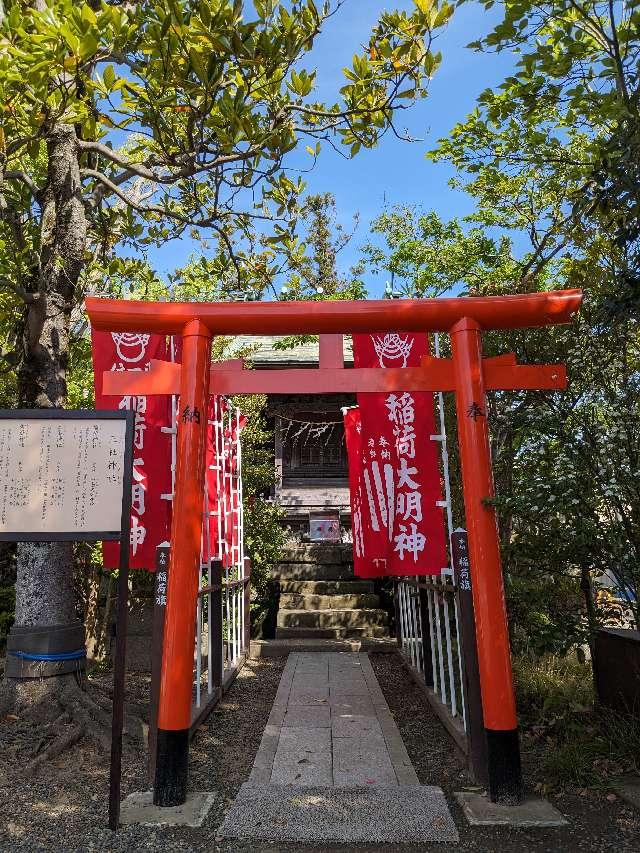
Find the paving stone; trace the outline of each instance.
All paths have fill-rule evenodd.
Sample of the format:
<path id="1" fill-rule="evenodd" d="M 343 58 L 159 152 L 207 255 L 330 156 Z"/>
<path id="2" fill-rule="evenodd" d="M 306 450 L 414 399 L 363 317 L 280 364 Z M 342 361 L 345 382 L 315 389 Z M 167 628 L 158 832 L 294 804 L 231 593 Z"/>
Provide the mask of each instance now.
<path id="1" fill-rule="evenodd" d="M 282 728 L 276 754 L 274 759 L 271 782 L 276 784 L 293 785 L 330 785 L 332 781 L 332 761 L 330 728 Z"/>
<path id="2" fill-rule="evenodd" d="M 353 787 L 372 785 L 393 785 L 398 783 L 386 746 L 382 732 L 375 731 L 357 738 L 332 738 L 333 753 L 333 785 Z"/>
<path id="3" fill-rule="evenodd" d="M 296 674 L 293 679 L 291 687 L 291 693 L 309 692 L 313 692 L 319 687 L 329 687 L 327 676 L 322 676 L 304 673 L 299 676 Z"/>
<path id="4" fill-rule="evenodd" d="M 404 844 L 429 845 L 458 843 L 459 838 L 442 790 L 436 787 L 373 786 L 365 788 L 309 787 L 285 787 L 273 785 L 256 787 L 243 785 L 223 824 L 217 832 L 220 837 L 264 841 L 328 844 L 333 843 Z"/>
<path id="5" fill-rule="evenodd" d="M 345 679 L 338 682 L 333 681 L 329 683 L 330 696 L 361 696 L 366 698 L 371 702 L 371 698 L 365 680 L 360 681 L 356 675 L 349 679 Z"/>
<path id="6" fill-rule="evenodd" d="M 347 702 L 356 697 L 364 697 L 373 705 L 366 683 L 362 685 L 355 683 L 351 685 L 339 684 L 330 684 L 330 698 L 337 702 Z"/>
<path id="7" fill-rule="evenodd" d="M 341 695 L 336 697 L 329 697 L 328 701 L 330 706 L 332 719 L 344 715 L 350 715 L 354 714 L 368 716 L 376 718 L 376 711 L 368 696 L 347 696 Z"/>
<path id="8" fill-rule="evenodd" d="M 274 702 L 274 704 L 286 704 L 290 693 L 297 661 L 297 655 L 290 655 L 283 671 Z"/>
<path id="9" fill-rule="evenodd" d="M 359 654 L 342 653 L 337 652 L 329 655 L 328 660 L 328 664 L 330 672 L 341 671 L 348 671 L 355 670 L 362 671 L 362 663 Z"/>
<path id="10" fill-rule="evenodd" d="M 329 666 L 329 670 L 328 681 L 330 684 L 337 683 L 351 679 L 357 679 L 358 681 L 366 684 L 359 667 L 333 667 Z"/>
<path id="11" fill-rule="evenodd" d="M 484 792 L 472 791 L 464 791 L 453 794 L 462 807 L 463 813 L 471 825 L 496 825 L 520 827 L 557 827 L 567 825 L 568 821 L 560 812 L 547 801 L 539 797 L 526 797 L 524 802 L 516 806 L 511 806 L 492 803 Z"/>
<path id="12" fill-rule="evenodd" d="M 329 686 L 319 685 L 311 689 L 306 689 L 292 690 L 289 697 L 288 707 L 293 707 L 302 705 L 329 706 Z"/>
<path id="13" fill-rule="evenodd" d="M 324 661 L 316 663 L 311 663 L 303 659 L 298 661 L 296 665 L 296 674 L 314 674 L 327 675 L 329 667 L 328 661 L 325 657 Z"/>
<path id="14" fill-rule="evenodd" d="M 273 704 L 267 723 L 268 726 L 274 726 L 279 728 L 282 724 L 285 715 L 287 711 L 288 705 L 286 704 Z"/>
<path id="15" fill-rule="evenodd" d="M 281 730 L 280 725 L 273 725 L 267 724 L 255 759 L 249 779 L 250 784 L 268 784 L 271 780 L 273 765 L 279 742 Z"/>
<path id="16" fill-rule="evenodd" d="M 300 705 L 302 706 L 290 706 L 286 714 L 282 723 L 282 727 L 289 727 L 306 728 L 310 727 L 331 728 L 330 708 L 326 706 Z"/>
<path id="17" fill-rule="evenodd" d="M 169 807 L 161 807 L 153 805 L 153 791 L 134 792 L 125 798 L 121 805 L 120 812 L 120 825 L 138 824 L 149 826 L 165 825 L 174 826 L 201 827 L 212 805 L 216 798 L 216 794 L 206 792 L 198 793 L 194 792 L 189 794 L 185 803 L 181 806 Z"/>
<path id="18" fill-rule="evenodd" d="M 312 669 L 313 668 L 306 669 L 303 664 L 298 664 L 293 680 L 292 684 L 297 686 L 308 683 L 314 684 L 321 683 L 328 683 L 329 677 L 328 670 L 328 666 Z"/>
<path id="19" fill-rule="evenodd" d="M 377 841 L 426 843 L 458 839 L 441 790 L 421 787 L 399 732 L 383 696 L 367 655 L 335 652 L 318 655 L 311 653 L 290 654 L 249 780 L 245 784 L 223 827 L 229 827 L 229 836 L 259 840 L 358 841 L 373 843 Z M 413 792 L 400 800 L 395 792 Z M 384 792 L 372 801 L 371 791 Z M 344 802 L 353 802 L 345 812 Z M 251 798 L 242 791 L 253 791 Z M 404 824 L 396 815 L 402 813 Z"/>
<path id="20" fill-rule="evenodd" d="M 335 716 L 331 720 L 332 738 L 359 737 L 375 732 L 382 734 L 381 726 L 376 717 L 359 714 L 344 714 Z"/>

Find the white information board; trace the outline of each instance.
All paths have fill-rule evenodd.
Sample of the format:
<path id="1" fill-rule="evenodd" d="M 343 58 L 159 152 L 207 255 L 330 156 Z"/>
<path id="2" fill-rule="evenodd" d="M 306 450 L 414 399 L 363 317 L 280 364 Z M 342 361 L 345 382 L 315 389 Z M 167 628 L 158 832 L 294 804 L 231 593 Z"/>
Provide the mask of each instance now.
<path id="1" fill-rule="evenodd" d="M 127 435 L 129 420 L 120 413 L 88 412 L 64 412 L 48 410 L 47 414 L 28 412 L 0 412 L 0 540 L 67 539 L 71 540 L 114 539 L 121 536 L 125 489 L 130 489 L 130 455 L 127 451 Z"/>

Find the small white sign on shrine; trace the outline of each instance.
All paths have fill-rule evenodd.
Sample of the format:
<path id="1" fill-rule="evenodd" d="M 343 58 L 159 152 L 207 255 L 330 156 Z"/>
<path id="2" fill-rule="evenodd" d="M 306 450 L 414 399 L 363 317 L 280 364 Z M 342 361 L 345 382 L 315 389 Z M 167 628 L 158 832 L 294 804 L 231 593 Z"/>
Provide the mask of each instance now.
<path id="1" fill-rule="evenodd" d="M 341 538 L 339 512 L 327 512 L 310 513 L 309 520 L 309 537 L 311 542 L 321 542 L 325 541 L 334 542 L 339 542 Z"/>
<path id="2" fill-rule="evenodd" d="M 121 538 L 127 529 L 131 495 L 133 413 L 120 412 L 68 411 L 48 409 L 44 410 L 0 410 L 0 541 L 91 541 Z"/>

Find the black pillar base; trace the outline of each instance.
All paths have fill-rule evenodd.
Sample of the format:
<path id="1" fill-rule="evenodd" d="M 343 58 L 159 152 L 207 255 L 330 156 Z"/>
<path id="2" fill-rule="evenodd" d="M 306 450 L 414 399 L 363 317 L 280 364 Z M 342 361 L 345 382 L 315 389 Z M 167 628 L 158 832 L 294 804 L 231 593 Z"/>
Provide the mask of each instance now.
<path id="1" fill-rule="evenodd" d="M 521 768 L 518 729 L 502 731 L 485 729 L 487 742 L 488 782 L 489 797 L 492 802 L 500 803 L 506 805 L 516 805 L 523 801 L 524 793 Z"/>
<path id="2" fill-rule="evenodd" d="M 153 800 L 154 805 L 162 807 L 169 807 L 182 805 L 186 802 L 187 794 L 189 743 L 189 730 L 166 730 L 158 729 L 156 745 L 157 751 Z"/>

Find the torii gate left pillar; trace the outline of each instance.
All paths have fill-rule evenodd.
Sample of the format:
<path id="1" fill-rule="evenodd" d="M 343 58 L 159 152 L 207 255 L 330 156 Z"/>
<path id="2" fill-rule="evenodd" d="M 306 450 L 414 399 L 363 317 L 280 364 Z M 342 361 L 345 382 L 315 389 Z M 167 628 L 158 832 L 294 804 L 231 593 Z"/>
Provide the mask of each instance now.
<path id="1" fill-rule="evenodd" d="M 485 501 L 493 495 L 485 390 L 536 388 L 562 389 L 567 385 L 564 366 L 517 366 L 513 356 L 482 359 L 480 331 L 567 323 L 583 300 L 580 291 L 559 291 L 517 296 L 404 301 L 268 303 L 151 303 L 87 298 L 86 307 L 93 326 L 98 330 L 182 334 L 184 338 L 182 366 L 157 364 L 149 374 L 105 373 L 105 393 L 181 393 L 177 464 L 158 722 L 158 749 L 153 803 L 162 806 L 182 805 L 186 800 L 195 620 L 202 519 L 208 393 L 267 393 L 283 389 L 292 393 L 423 391 L 455 391 L 476 626 L 484 723 L 487 737 L 489 792 L 491 800 L 514 804 L 522 798 L 522 783 L 516 715 L 499 544 L 495 512 Z M 328 363 L 316 370 L 270 372 L 210 369 L 210 344 L 213 334 L 338 334 L 358 332 L 378 333 L 448 331 L 452 340 L 452 360 L 425 358 L 422 368 L 343 370 L 329 347 Z"/>
<path id="2" fill-rule="evenodd" d="M 193 675 L 193 656 L 201 545 L 204 496 L 206 439 L 209 390 L 211 332 L 198 320 L 191 320 L 184 326 L 180 391 L 180 424 L 178 429 L 174 500 L 172 518 L 170 558 L 157 725 L 157 751 L 154 790 L 154 804 L 161 806 L 182 805 L 186 800 Z"/>

